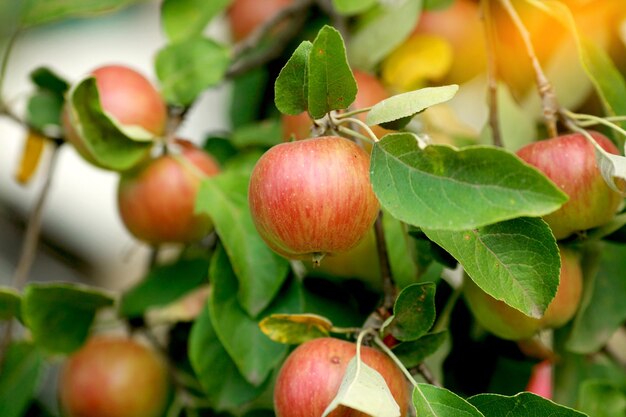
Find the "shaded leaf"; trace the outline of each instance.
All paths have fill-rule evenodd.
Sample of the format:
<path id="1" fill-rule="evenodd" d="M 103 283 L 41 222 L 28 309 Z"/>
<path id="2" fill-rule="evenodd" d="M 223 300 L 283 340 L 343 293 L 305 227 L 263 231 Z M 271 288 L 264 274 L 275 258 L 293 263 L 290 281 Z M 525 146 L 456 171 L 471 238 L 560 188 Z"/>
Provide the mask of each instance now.
<path id="1" fill-rule="evenodd" d="M 390 391 L 383 376 L 374 369 L 370 367 L 363 362 L 355 355 L 348 364 L 336 397 L 331 402 L 327 407 L 322 415 L 324 417 L 328 415 L 339 406 L 346 406 L 372 416 L 381 417 L 400 417 L 400 408 Z"/>
<path id="2" fill-rule="evenodd" d="M 458 90 L 458 85 L 449 85 L 447 86 L 422 88 L 418 90 L 392 96 L 374 105 L 367 115 L 366 119 L 366 123 L 371 126 L 383 123 L 387 123 L 413 116 L 431 106 L 445 102 L 453 98 Z"/>
<path id="3" fill-rule="evenodd" d="M 282 142 L 282 125 L 280 119 L 269 119 L 247 125 L 239 128 L 234 131 L 231 138 L 231 143 L 238 148 L 244 148 L 250 146 L 255 146 L 270 147 Z"/>
<path id="4" fill-rule="evenodd" d="M 613 384 L 600 380 L 586 380 L 580 387 L 580 394 L 577 408 L 581 411 L 587 413 L 587 415 L 595 417 L 623 417 L 626 413 L 626 391 Z"/>
<path id="5" fill-rule="evenodd" d="M 42 90 L 50 92 L 61 97 L 66 93 L 69 88 L 69 83 L 47 67 L 38 67 L 30 73 L 30 77 L 33 83 Z"/>
<path id="6" fill-rule="evenodd" d="M 170 264 L 156 266 L 136 285 L 124 293 L 121 299 L 119 310 L 120 314 L 127 317 L 141 316 L 151 307 L 164 306 L 178 299 L 192 290 L 208 282 L 208 273 L 209 261 L 204 259 L 181 259 Z"/>
<path id="7" fill-rule="evenodd" d="M 14 288 L 10 287 L 6 287 L 2 286 L 4 287 L 0 287 L 0 320 L 9 320 L 16 317 L 20 317 L 20 311 L 21 297 L 19 293 Z"/>
<path id="8" fill-rule="evenodd" d="M 221 82 L 230 62 L 229 50 L 211 39 L 197 37 L 167 45 L 159 51 L 156 57 L 155 65 L 157 76 L 161 84 L 162 92 L 168 104 L 189 105 L 206 89 Z"/>
<path id="9" fill-rule="evenodd" d="M 357 89 L 356 81 L 353 75 L 347 60 L 346 51 L 342 37 L 337 30 L 329 26 L 324 26 L 319 32 L 313 43 L 308 62 L 308 111 L 312 118 L 319 119 L 332 110 L 346 109 L 353 103 L 356 97 Z"/>
<path id="10" fill-rule="evenodd" d="M 232 0 L 213 0 L 209 1 L 199 0 L 164 0 L 161 6 L 161 18 L 163 27 L 169 39 L 174 42 L 201 35 L 210 20 L 226 8 Z"/>
<path id="11" fill-rule="evenodd" d="M 328 336 L 329 332 L 332 327 L 332 323 L 324 317 L 313 314 L 273 314 L 260 321 L 259 325 L 264 334 L 274 341 L 279 343 L 290 344 L 300 344 L 316 338 Z"/>
<path id="12" fill-rule="evenodd" d="M 484 291 L 493 297 L 532 317 L 541 317 L 556 293 L 559 281 L 560 269 L 560 257 L 558 248 L 549 226 L 543 220 L 536 218 L 520 218 L 476 229 L 460 232 L 452 232 L 423 229 L 427 236 L 457 259 L 474 282 Z"/>
<path id="13" fill-rule="evenodd" d="M 42 369 L 43 359 L 40 353 L 33 344 L 26 342 L 14 342 L 8 346 L 2 365 L 2 372 L 0 372 L 0 414 L 3 417 L 19 417 L 23 416 L 30 402 L 35 394 L 35 390 L 39 381 L 39 377 Z"/>
<path id="14" fill-rule="evenodd" d="M 541 417 L 545 416 L 556 417 L 582 417 L 587 415 L 564 406 L 555 403 L 540 396 L 527 392 L 523 392 L 511 397 L 495 394 L 479 394 L 468 399 L 469 402 L 475 406 L 487 417 L 507 416 L 510 417 Z"/>
<path id="15" fill-rule="evenodd" d="M 53 353 L 70 353 L 79 348 L 86 340 L 97 310 L 113 305 L 113 300 L 107 293 L 85 286 L 66 283 L 32 283 L 25 288 L 22 300 L 22 317 L 25 324 L 30 330 L 36 345 Z"/>
<path id="16" fill-rule="evenodd" d="M 29 130 L 26 138 L 19 165 L 15 177 L 17 182 L 23 185 L 29 182 L 36 171 L 38 167 L 47 142 L 46 138 L 36 132 Z"/>
<path id="17" fill-rule="evenodd" d="M 422 383 L 418 383 L 413 392 L 413 403 L 417 411 L 417 415 L 421 417 L 486 417 L 477 408 L 449 390 Z"/>
<path id="18" fill-rule="evenodd" d="M 282 113 L 290 115 L 298 115 L 308 109 L 308 94 L 307 71 L 310 53 L 313 47 L 312 43 L 308 41 L 303 41 L 296 49 L 285 65 L 281 70 L 274 84 L 275 104 L 278 110 Z"/>
<path id="19" fill-rule="evenodd" d="M 39 91 L 30 96 L 27 106 L 27 119 L 28 123 L 39 130 L 43 130 L 48 126 L 60 126 L 61 113 L 64 103 L 63 97 L 54 94 L 47 91 Z"/>
<path id="20" fill-rule="evenodd" d="M 99 15 L 105 12 L 110 12 L 121 9 L 133 4 L 139 3 L 144 0 L 58 0 L 54 1 L 44 0 L 29 0 L 26 4 L 22 18 L 22 25 L 27 26 L 32 26 L 73 17 L 83 17 Z"/>
<path id="21" fill-rule="evenodd" d="M 200 315 L 194 322 L 189 339 L 189 357 L 193 368 L 202 386 L 207 397 L 216 411 L 236 411 L 239 407 L 260 395 L 265 388 L 265 384 L 256 387 L 247 382 L 239 372 L 236 366 L 218 339 L 210 317 L 208 307 L 205 307 Z"/>
<path id="22" fill-rule="evenodd" d="M 433 283 L 422 283 L 408 286 L 403 289 L 398 296 L 394 305 L 394 318 L 391 323 L 391 331 L 395 338 L 401 341 L 410 341 L 418 339 L 426 333 L 432 326 L 435 320 L 436 313 L 434 296 L 436 288 Z"/>
<path id="23" fill-rule="evenodd" d="M 288 261 L 275 253 L 266 245 L 257 232 L 250 214 L 247 196 L 249 173 L 230 170 L 212 178 L 205 179 L 200 186 L 196 200 L 196 211 L 209 214 L 214 221 L 216 230 L 228 254 L 239 285 L 237 298 L 248 315 L 255 317 L 269 305 L 286 279 L 289 268 Z"/>
<path id="24" fill-rule="evenodd" d="M 413 283 L 417 280 L 419 271 L 414 259 L 415 256 L 413 248 L 413 243 L 406 230 L 406 225 L 396 219 L 387 213 L 383 214 L 383 224 L 386 246 L 392 275 L 396 284 L 401 289 Z M 380 277 L 377 270 L 377 280 L 380 281 Z"/>
<path id="25" fill-rule="evenodd" d="M 567 196 L 540 172 L 524 163 L 514 155 L 497 147 L 473 146 L 457 150 L 445 145 L 430 145 L 422 150 L 412 134 L 399 133 L 387 135 L 375 144 L 371 159 L 371 179 L 374 191 L 382 205 L 396 218 L 414 226 L 445 230 L 465 230 L 522 216 L 540 216 L 556 210 L 567 200 Z"/>
<path id="26" fill-rule="evenodd" d="M 448 331 L 441 331 L 441 332 L 425 334 L 416 340 L 400 343 L 393 347 L 392 351 L 401 361 L 406 368 L 411 368 L 416 366 L 423 362 L 428 357 L 436 352 L 443 344 L 446 340 L 448 335 Z"/>

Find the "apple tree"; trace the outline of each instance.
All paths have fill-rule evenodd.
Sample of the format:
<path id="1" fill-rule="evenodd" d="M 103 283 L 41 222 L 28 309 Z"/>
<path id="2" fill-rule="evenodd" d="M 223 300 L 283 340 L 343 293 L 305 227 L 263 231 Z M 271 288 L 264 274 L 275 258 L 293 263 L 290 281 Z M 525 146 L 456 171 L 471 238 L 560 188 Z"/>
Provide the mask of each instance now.
<path id="1" fill-rule="evenodd" d="M 57 1 L 32 0 L 19 5 L 0 5 L 3 18 L 0 70 L 0 116 L 22 126 L 27 133 L 16 180 L 25 183 L 38 174 L 46 179 L 27 227 L 11 285 L 0 287 L 0 308 L 3 336 L 0 348 L 0 416 L 102 417 L 249 416 L 307 417 L 360 415 L 383 416 L 624 416 L 626 412 L 626 161 L 624 154 L 626 111 L 626 6 L 622 0 L 162 0 L 159 21 L 168 42 L 154 53 L 154 80 L 119 62 L 97 67 L 80 79 L 66 80 L 49 68 L 39 66 L 30 75 L 33 85 L 22 115 L 3 94 L 2 83 L 17 37 L 34 25 L 127 6 L 125 0 Z M 72 147 L 95 169 L 108 170 L 120 178 L 116 200 L 121 221 L 136 240 L 151 247 L 153 255 L 143 277 L 122 290 L 63 281 L 34 282 L 29 278 L 48 190 L 55 173 L 55 156 L 61 147 Z M 231 87 L 230 114 L 230 131 L 208 133 L 200 145 L 180 136 L 181 125 L 203 92 L 226 85 Z M 227 22 L 230 43 L 208 37 L 206 28 L 216 21 Z M 43 173 L 36 170 L 45 147 L 53 154 Z"/>

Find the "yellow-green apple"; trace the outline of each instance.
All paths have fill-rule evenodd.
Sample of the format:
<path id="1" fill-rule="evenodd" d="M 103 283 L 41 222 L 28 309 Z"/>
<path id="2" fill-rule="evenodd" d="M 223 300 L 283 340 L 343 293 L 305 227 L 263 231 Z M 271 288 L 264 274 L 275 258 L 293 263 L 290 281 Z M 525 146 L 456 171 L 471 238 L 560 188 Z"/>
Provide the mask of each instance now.
<path id="1" fill-rule="evenodd" d="M 167 154 L 158 157 L 122 174 L 119 181 L 117 198 L 120 217 L 130 233 L 140 240 L 154 244 L 176 242 L 184 243 L 201 239 L 213 229 L 213 223 L 208 215 L 195 213 L 195 200 L 202 179 L 219 174 L 219 166 L 213 157 L 190 142 L 178 139 Z M 176 146 L 179 152 L 175 154 Z"/>
<path id="2" fill-rule="evenodd" d="M 233 37 L 237 42 L 249 36 L 254 30 L 272 17 L 282 9 L 291 4 L 293 0 L 235 0 L 229 8 L 227 12 L 228 18 L 230 22 L 231 30 Z"/>
<path id="3" fill-rule="evenodd" d="M 623 200 L 621 195 L 609 187 L 603 178 L 597 165 L 594 147 L 580 132 L 531 143 L 517 151 L 517 155 L 523 160 L 541 171 L 563 191 L 569 196 L 569 200 L 556 211 L 543 217 L 549 225 L 557 239 L 563 239 L 576 232 L 600 226 L 608 222 L 612 219 Z M 592 136 L 601 147 L 609 153 L 619 154 L 619 150 L 608 138 L 597 132 L 590 132 Z"/>
<path id="4" fill-rule="evenodd" d="M 160 94 L 152 84 L 143 75 L 131 68 L 119 65 L 108 65 L 97 68 L 89 74 L 95 78 L 101 105 L 104 112 L 112 118 L 120 125 L 130 128 L 137 127 L 157 137 L 163 135 L 167 119 L 167 110 L 166 105 Z M 62 122 L 66 140 L 72 144 L 83 158 L 95 165 L 99 165 L 81 135 L 77 116 L 67 102 L 62 113 Z"/>
<path id="5" fill-rule="evenodd" d="M 539 331 L 546 328 L 559 328 L 573 317 L 580 303 L 583 282 L 579 254 L 570 248 L 561 245 L 559 246 L 561 261 L 560 278 L 556 294 L 546 310 L 542 318 L 534 318 L 526 315 L 503 302 L 494 298 L 482 290 L 470 279 L 466 279 L 464 286 L 464 295 L 469 307 L 479 324 L 492 333 L 501 338 L 512 340 L 520 340 L 530 338 Z"/>
<path id="6" fill-rule="evenodd" d="M 336 395 L 349 362 L 356 354 L 356 344 L 333 338 L 320 338 L 306 342 L 295 349 L 289 356 L 282 366 L 277 377 L 274 392 L 274 404 L 277 417 L 305 417 L 320 416 Z M 373 348 L 361 346 L 361 360 L 382 375 L 400 409 L 401 416 L 407 416 L 410 391 L 407 382 L 402 372 L 388 356 Z M 340 406 L 328 415 L 331 417 L 364 417 L 368 415 L 345 406 Z"/>
<path id="7" fill-rule="evenodd" d="M 369 179 L 369 155 L 355 143 L 342 137 L 329 136 L 282 143 L 271 148 L 258 160 L 251 174 L 248 196 L 252 218 L 260 235 L 272 249 L 283 256 L 293 259 L 312 259 L 316 264 L 325 256 L 346 252 L 358 244 L 372 226 L 377 216 L 379 205 Z"/>
<path id="8" fill-rule="evenodd" d="M 357 83 L 358 91 L 354 102 L 352 106 L 357 109 L 370 107 L 389 97 L 389 93 L 381 82 L 374 75 L 358 70 L 354 70 L 353 73 Z M 311 128 L 314 124 L 306 111 L 297 115 L 282 115 L 283 139 L 288 140 L 292 139 L 299 140 L 307 138 L 311 136 Z M 371 127 L 374 134 L 379 138 L 385 135 L 389 131 L 377 125 Z M 366 113 L 361 113 L 357 117 L 365 122 Z"/>
<path id="9" fill-rule="evenodd" d="M 159 417 L 163 414 L 166 404 L 169 384 L 165 365 L 155 352 L 144 345 L 130 339 L 107 336 L 94 336 L 80 349 L 69 357 L 62 368 L 58 384 L 60 405 L 66 417 Z"/>

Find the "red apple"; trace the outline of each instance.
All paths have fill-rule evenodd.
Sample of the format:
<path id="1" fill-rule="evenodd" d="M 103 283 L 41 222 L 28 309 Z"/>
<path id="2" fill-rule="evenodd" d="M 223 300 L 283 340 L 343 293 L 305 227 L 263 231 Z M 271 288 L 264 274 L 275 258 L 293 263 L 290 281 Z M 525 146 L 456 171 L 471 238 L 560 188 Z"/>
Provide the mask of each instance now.
<path id="1" fill-rule="evenodd" d="M 67 417 L 160 417 L 164 411 L 168 393 L 168 380 L 166 368 L 160 358 L 151 350 L 145 346 L 129 339 L 104 336 L 96 336 L 89 340 L 81 349 L 70 356 L 64 365 L 59 379 L 59 397 L 61 407 Z"/>
<path id="2" fill-rule="evenodd" d="M 354 70 L 353 73 L 357 83 L 358 91 L 353 106 L 356 109 L 370 107 L 389 97 L 389 94 L 381 82 L 375 76 L 359 70 Z M 312 120 L 306 111 L 296 116 L 286 115 L 282 115 L 283 139 L 288 140 L 292 139 L 300 140 L 311 136 Z M 380 138 L 390 131 L 378 126 L 370 127 L 375 135 Z M 365 122 L 366 113 L 361 113 L 357 117 Z"/>
<path id="3" fill-rule="evenodd" d="M 291 4 L 293 0 L 234 0 L 227 13 L 230 23 L 232 33 L 235 40 L 239 41 L 245 38 L 249 35 L 258 27 L 267 21 L 282 9 Z"/>
<path id="4" fill-rule="evenodd" d="M 530 378 L 527 385 L 526 390 L 527 391 L 543 397 L 547 399 L 553 399 L 552 362 L 545 360 L 533 366 Z"/>
<path id="5" fill-rule="evenodd" d="M 532 143 L 517 151 L 517 155 L 522 159 L 540 170 L 569 196 L 569 200 L 558 210 L 543 217 L 550 226 L 556 238 L 561 239 L 566 238 L 576 232 L 600 226 L 608 222 L 612 219 L 623 200 L 621 195 L 608 187 L 597 166 L 594 147 L 581 133 L 574 133 Z M 609 153 L 619 154 L 619 149 L 607 138 L 598 132 L 590 132 L 599 145 Z"/>
<path id="6" fill-rule="evenodd" d="M 271 148 L 260 158 L 252 172 L 249 187 L 249 199 L 251 214 L 259 234 L 274 251 L 288 258 L 297 259 L 313 259 L 316 264 L 324 256 L 345 252 L 356 246 L 367 233 L 375 220 L 380 206 L 369 181 L 369 155 L 355 143 L 345 138 L 329 136 L 279 144 Z"/>
<path id="7" fill-rule="evenodd" d="M 128 67 L 117 65 L 108 65 L 96 69 L 89 74 L 95 78 L 103 111 L 116 120 L 119 124 L 129 127 L 135 126 L 141 128 L 157 137 L 163 134 L 167 119 L 167 110 L 166 105 L 158 91 L 143 75 Z M 62 120 L 66 140 L 74 145 L 77 151 L 88 161 L 98 165 L 94 157 L 76 128 L 78 121 L 70 106 L 66 104 L 62 116 Z"/>
<path id="8" fill-rule="evenodd" d="M 118 187 L 118 206 L 121 219 L 131 234 L 143 241 L 154 244 L 170 242 L 190 242 L 200 239 L 212 230 L 214 224 L 206 214 L 196 214 L 194 209 L 197 192 L 203 178 L 215 175 L 219 172 L 219 166 L 212 156 L 187 141 L 177 140 L 181 153 L 177 155 L 169 153 L 147 162 L 136 168 L 121 175 Z"/>
<path id="9" fill-rule="evenodd" d="M 278 374 L 274 391 L 274 406 L 277 417 L 305 417 L 320 416 L 336 395 L 349 362 L 356 354 L 356 344 L 332 338 L 320 338 L 306 342 L 295 349 L 286 360 Z M 361 350 L 361 360 L 383 376 L 401 410 L 401 416 L 407 416 L 410 391 L 404 375 L 390 358 L 378 350 L 363 346 Z M 334 417 L 364 417 L 368 415 L 344 406 L 340 406 L 328 415 Z"/>
<path id="10" fill-rule="evenodd" d="M 533 318 L 526 315 L 503 302 L 492 297 L 482 290 L 472 280 L 467 279 L 464 286 L 464 295 L 470 309 L 478 322 L 487 330 L 501 338 L 512 340 L 520 340 L 530 338 L 542 329 L 561 327 L 573 317 L 580 303 L 582 291 L 582 271 L 578 253 L 564 246 L 560 246 L 561 263 L 560 280 L 555 297 L 548 306 L 542 318 Z"/>

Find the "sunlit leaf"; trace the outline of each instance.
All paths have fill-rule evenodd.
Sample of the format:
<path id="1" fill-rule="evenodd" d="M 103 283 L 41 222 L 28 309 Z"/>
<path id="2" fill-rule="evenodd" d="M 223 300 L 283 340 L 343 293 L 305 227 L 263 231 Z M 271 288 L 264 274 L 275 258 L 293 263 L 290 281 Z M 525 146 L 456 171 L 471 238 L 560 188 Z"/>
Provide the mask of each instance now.
<path id="1" fill-rule="evenodd" d="M 365 11 L 377 3 L 377 0 L 333 0 L 333 4 L 338 13 L 345 16 L 348 16 L 360 13 Z"/>
<path id="2" fill-rule="evenodd" d="M 452 392 L 444 388 L 440 388 L 429 384 L 419 383 L 414 389 L 412 399 L 418 416 L 423 417 L 490 417 L 483 414 L 471 404 Z"/>
<path id="3" fill-rule="evenodd" d="M 210 20 L 226 8 L 232 0 L 213 0 L 209 1 L 199 0 L 163 0 L 161 7 L 161 17 L 164 30 L 170 40 L 174 42 L 201 35 Z"/>
<path id="4" fill-rule="evenodd" d="M 57 0 L 53 1 L 45 0 L 29 0 L 26 4 L 21 23 L 26 26 L 38 25 L 49 22 L 76 17 L 82 17 L 93 16 L 121 9 L 130 5 L 142 2 L 144 0 Z"/>
<path id="5" fill-rule="evenodd" d="M 312 339 L 320 337 L 328 336 L 329 332 L 332 327 L 332 323 L 324 317 L 313 314 L 274 314 L 263 319 L 259 324 L 262 331 L 271 339 L 279 343 L 290 344 L 300 344 Z"/>
<path id="6" fill-rule="evenodd" d="M 480 394 L 467 399 L 487 417 L 505 416 L 510 417 L 540 417 L 544 416 L 557 417 L 583 417 L 587 415 L 564 406 L 555 403 L 540 396 L 527 392 L 523 392 L 511 397 L 495 394 Z"/>

